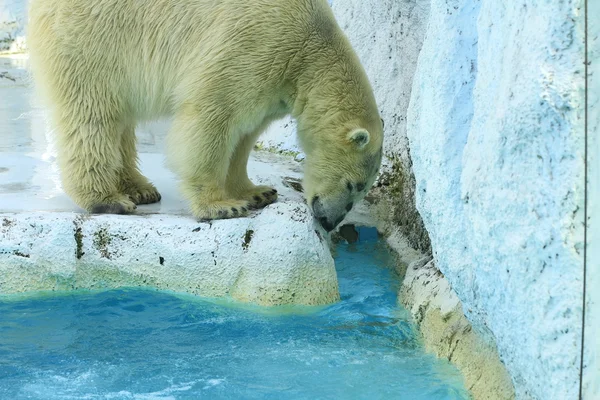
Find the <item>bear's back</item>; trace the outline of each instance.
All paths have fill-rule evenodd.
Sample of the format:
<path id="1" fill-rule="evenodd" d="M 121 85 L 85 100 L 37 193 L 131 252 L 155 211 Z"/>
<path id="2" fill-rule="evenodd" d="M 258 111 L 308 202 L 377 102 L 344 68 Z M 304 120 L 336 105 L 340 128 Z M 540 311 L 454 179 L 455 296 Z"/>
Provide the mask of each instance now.
<path id="1" fill-rule="evenodd" d="M 278 84 L 289 65 L 291 58 L 302 48 L 315 24 L 323 27 L 323 20 L 333 19 L 325 0 L 291 0 L 284 2 L 273 0 L 147 0 L 33 0 L 30 5 L 30 28 L 28 34 L 32 68 L 37 80 L 62 89 L 48 90 L 56 96 L 72 87 L 101 86 L 115 97 L 128 96 L 127 101 L 135 111 L 151 116 L 170 113 L 174 103 L 189 95 L 188 90 L 201 82 L 206 86 L 217 80 L 235 82 L 243 81 L 255 86 L 247 90 L 265 90 L 263 85 Z M 334 29 L 338 26 L 331 21 L 331 25 Z"/>

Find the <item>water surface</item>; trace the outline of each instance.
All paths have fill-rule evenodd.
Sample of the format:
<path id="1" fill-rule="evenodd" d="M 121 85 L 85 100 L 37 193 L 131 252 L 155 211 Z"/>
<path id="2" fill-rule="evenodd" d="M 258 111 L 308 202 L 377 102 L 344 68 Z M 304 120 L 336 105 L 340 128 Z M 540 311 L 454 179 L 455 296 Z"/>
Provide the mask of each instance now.
<path id="1" fill-rule="evenodd" d="M 246 306 L 222 300 L 206 300 L 150 290 L 124 289 L 101 292 L 79 292 L 39 295 L 16 299 L 0 298 L 0 399 L 7 399 L 329 399 L 468 399 L 460 374 L 450 364 L 425 353 L 416 337 L 406 311 L 397 305 L 397 279 L 390 266 L 389 254 L 384 246 L 371 239 L 353 245 L 340 245 L 336 259 L 342 302 L 326 307 L 292 307 L 266 308 Z"/>

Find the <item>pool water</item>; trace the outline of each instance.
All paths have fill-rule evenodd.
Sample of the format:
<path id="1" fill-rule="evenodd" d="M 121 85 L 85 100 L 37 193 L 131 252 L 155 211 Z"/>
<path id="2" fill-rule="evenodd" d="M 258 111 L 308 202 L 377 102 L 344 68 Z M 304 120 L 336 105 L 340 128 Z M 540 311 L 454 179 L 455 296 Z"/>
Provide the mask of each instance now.
<path id="1" fill-rule="evenodd" d="M 225 300 L 208 300 L 145 289 L 124 289 L 99 292 L 78 292 L 45 294 L 18 298 L 0 298 L 0 399 L 383 399 L 468 399 L 461 376 L 450 364 L 425 353 L 416 337 L 407 312 L 397 302 L 398 280 L 393 271 L 390 253 L 382 243 L 362 235 L 361 241 L 352 245 L 339 245 L 336 260 L 342 301 L 327 307 L 293 307 L 265 308 L 241 305 Z"/>

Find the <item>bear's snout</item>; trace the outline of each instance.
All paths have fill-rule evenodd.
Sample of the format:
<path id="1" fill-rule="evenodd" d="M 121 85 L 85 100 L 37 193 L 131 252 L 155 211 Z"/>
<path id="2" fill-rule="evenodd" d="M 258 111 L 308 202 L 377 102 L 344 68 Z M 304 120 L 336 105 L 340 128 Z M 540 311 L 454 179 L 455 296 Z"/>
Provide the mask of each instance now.
<path id="1" fill-rule="evenodd" d="M 328 204 L 324 203 L 322 199 L 317 195 L 313 197 L 311 202 L 311 206 L 314 216 L 325 230 L 328 232 L 332 231 L 336 226 L 340 224 L 346 215 L 347 212 L 344 208 L 340 209 L 337 207 L 328 207 Z"/>

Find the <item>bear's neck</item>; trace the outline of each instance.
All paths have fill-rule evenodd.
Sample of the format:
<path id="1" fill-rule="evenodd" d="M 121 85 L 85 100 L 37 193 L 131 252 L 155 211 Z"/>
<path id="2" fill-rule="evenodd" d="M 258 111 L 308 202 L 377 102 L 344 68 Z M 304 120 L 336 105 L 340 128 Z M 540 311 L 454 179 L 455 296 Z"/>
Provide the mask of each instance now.
<path id="1" fill-rule="evenodd" d="M 312 57 L 307 56 L 303 58 L 302 66 L 298 70 L 295 82 L 295 88 L 291 113 L 298 123 L 298 135 L 301 143 L 311 144 L 321 142 L 318 137 L 329 132 L 339 132 L 339 128 L 350 123 L 359 124 L 366 127 L 373 123 L 372 119 L 378 116 L 377 108 L 370 83 L 357 57 L 348 44 L 345 48 L 313 53 Z"/>

